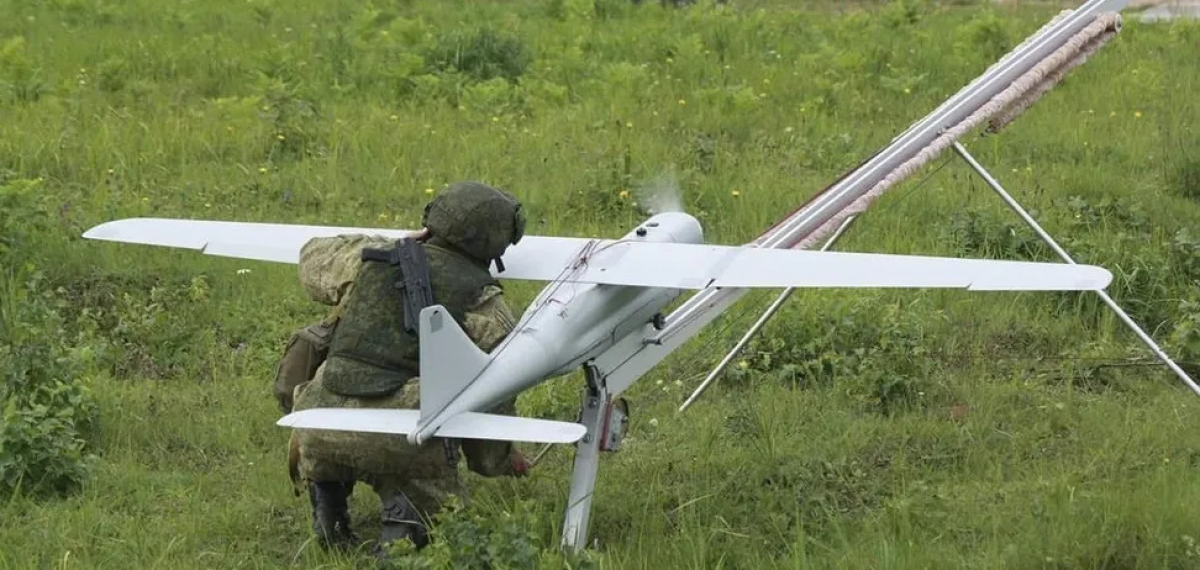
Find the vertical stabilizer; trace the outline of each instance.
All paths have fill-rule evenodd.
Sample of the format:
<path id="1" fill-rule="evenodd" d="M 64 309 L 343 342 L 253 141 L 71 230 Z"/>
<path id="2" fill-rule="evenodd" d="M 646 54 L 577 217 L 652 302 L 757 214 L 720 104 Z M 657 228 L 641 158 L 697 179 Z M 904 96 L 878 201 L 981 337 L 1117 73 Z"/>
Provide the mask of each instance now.
<path id="1" fill-rule="evenodd" d="M 446 309 L 440 305 L 433 305 L 421 310 L 419 321 L 420 349 L 420 419 L 422 424 L 433 418 L 478 377 L 490 361 L 490 357 L 474 344 Z"/>

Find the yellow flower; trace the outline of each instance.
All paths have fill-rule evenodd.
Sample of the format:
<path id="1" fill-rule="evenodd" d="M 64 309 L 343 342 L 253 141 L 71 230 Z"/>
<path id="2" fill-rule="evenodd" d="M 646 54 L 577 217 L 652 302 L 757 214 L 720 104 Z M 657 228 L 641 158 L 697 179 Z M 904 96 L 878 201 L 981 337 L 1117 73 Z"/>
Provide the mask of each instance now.
<path id="1" fill-rule="evenodd" d="M 1140 111 L 1135 111 L 1134 114 L 1135 118 L 1139 118 L 1142 116 L 1142 112 Z"/>
<path id="2" fill-rule="evenodd" d="M 631 128 L 633 127 L 633 123 L 631 122 L 626 122 L 625 126 L 627 127 L 625 128 Z"/>
<path id="3" fill-rule="evenodd" d="M 267 168 L 265 167 L 261 167 L 258 169 L 259 173 L 263 174 L 267 173 Z"/>
<path id="4" fill-rule="evenodd" d="M 494 116 L 490 119 L 494 122 L 498 122 L 499 120 L 500 119 L 496 116 Z"/>
<path id="5" fill-rule="evenodd" d="M 622 189 L 619 194 L 620 199 L 625 199 L 629 197 L 629 191 L 624 189 Z"/>
<path id="6" fill-rule="evenodd" d="M 428 195 L 430 195 L 434 193 L 434 189 L 430 187 L 425 189 L 425 193 Z"/>
<path id="7" fill-rule="evenodd" d="M 394 114 L 389 117 L 389 119 L 392 121 L 396 121 L 398 120 L 398 116 Z"/>
<path id="8" fill-rule="evenodd" d="M 735 189 L 731 193 L 732 196 L 735 197 L 735 198 L 740 196 L 740 191 Z"/>
<path id="9" fill-rule="evenodd" d="M 747 369 L 749 365 L 747 361 L 745 360 L 740 360 L 738 363 L 738 368 L 742 369 L 743 370 Z"/>
<path id="10" fill-rule="evenodd" d="M 679 105 L 686 105 L 686 100 L 682 99 L 681 99 L 677 101 Z"/>
<path id="11" fill-rule="evenodd" d="M 227 126 L 226 128 L 227 132 L 231 133 L 234 132 L 234 128 L 231 126 Z"/>
<path id="12" fill-rule="evenodd" d="M 286 137 L 282 134 L 278 134 L 276 138 L 280 141 L 284 141 Z"/>

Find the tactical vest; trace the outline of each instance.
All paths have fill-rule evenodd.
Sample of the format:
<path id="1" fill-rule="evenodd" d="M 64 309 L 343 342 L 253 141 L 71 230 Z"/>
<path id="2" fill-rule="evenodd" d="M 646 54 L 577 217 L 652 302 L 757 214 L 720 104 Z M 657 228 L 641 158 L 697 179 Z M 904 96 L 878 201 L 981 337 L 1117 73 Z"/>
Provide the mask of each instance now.
<path id="1" fill-rule="evenodd" d="M 419 341 L 417 332 L 407 333 L 405 326 L 404 280 L 399 266 L 377 261 L 363 261 L 357 274 L 354 287 L 342 310 L 340 321 L 332 338 L 324 375 L 325 387 L 333 392 L 348 397 L 377 397 L 392 394 L 412 378 L 419 375 Z M 487 285 L 499 285 L 487 268 L 458 253 L 430 244 L 423 244 L 428 260 L 433 302 L 444 306 L 461 327 L 467 310 L 477 303 Z"/>

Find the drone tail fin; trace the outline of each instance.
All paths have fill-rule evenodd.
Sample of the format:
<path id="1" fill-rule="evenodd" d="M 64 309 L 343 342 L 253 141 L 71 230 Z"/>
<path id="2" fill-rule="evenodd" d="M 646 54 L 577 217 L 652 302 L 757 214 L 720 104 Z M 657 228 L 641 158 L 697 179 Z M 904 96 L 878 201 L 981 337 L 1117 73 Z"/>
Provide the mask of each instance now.
<path id="1" fill-rule="evenodd" d="M 420 419 L 422 423 L 428 422 L 441 412 L 479 376 L 491 361 L 491 356 L 479 349 L 442 305 L 432 305 L 422 310 L 419 319 L 420 349 Z"/>

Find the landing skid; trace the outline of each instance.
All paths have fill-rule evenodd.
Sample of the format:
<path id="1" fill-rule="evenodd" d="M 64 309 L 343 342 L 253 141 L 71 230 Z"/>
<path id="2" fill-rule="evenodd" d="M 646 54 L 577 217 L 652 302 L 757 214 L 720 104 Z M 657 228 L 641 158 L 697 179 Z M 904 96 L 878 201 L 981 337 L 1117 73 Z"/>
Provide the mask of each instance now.
<path id="1" fill-rule="evenodd" d="M 628 419 L 628 409 L 623 398 L 613 402 L 604 378 L 593 364 L 589 363 L 584 366 L 585 384 L 580 422 L 587 430 L 586 435 L 576 443 L 575 457 L 562 535 L 562 547 L 577 552 L 586 547 L 591 510 L 601 451 L 617 451 L 626 428 Z"/>

